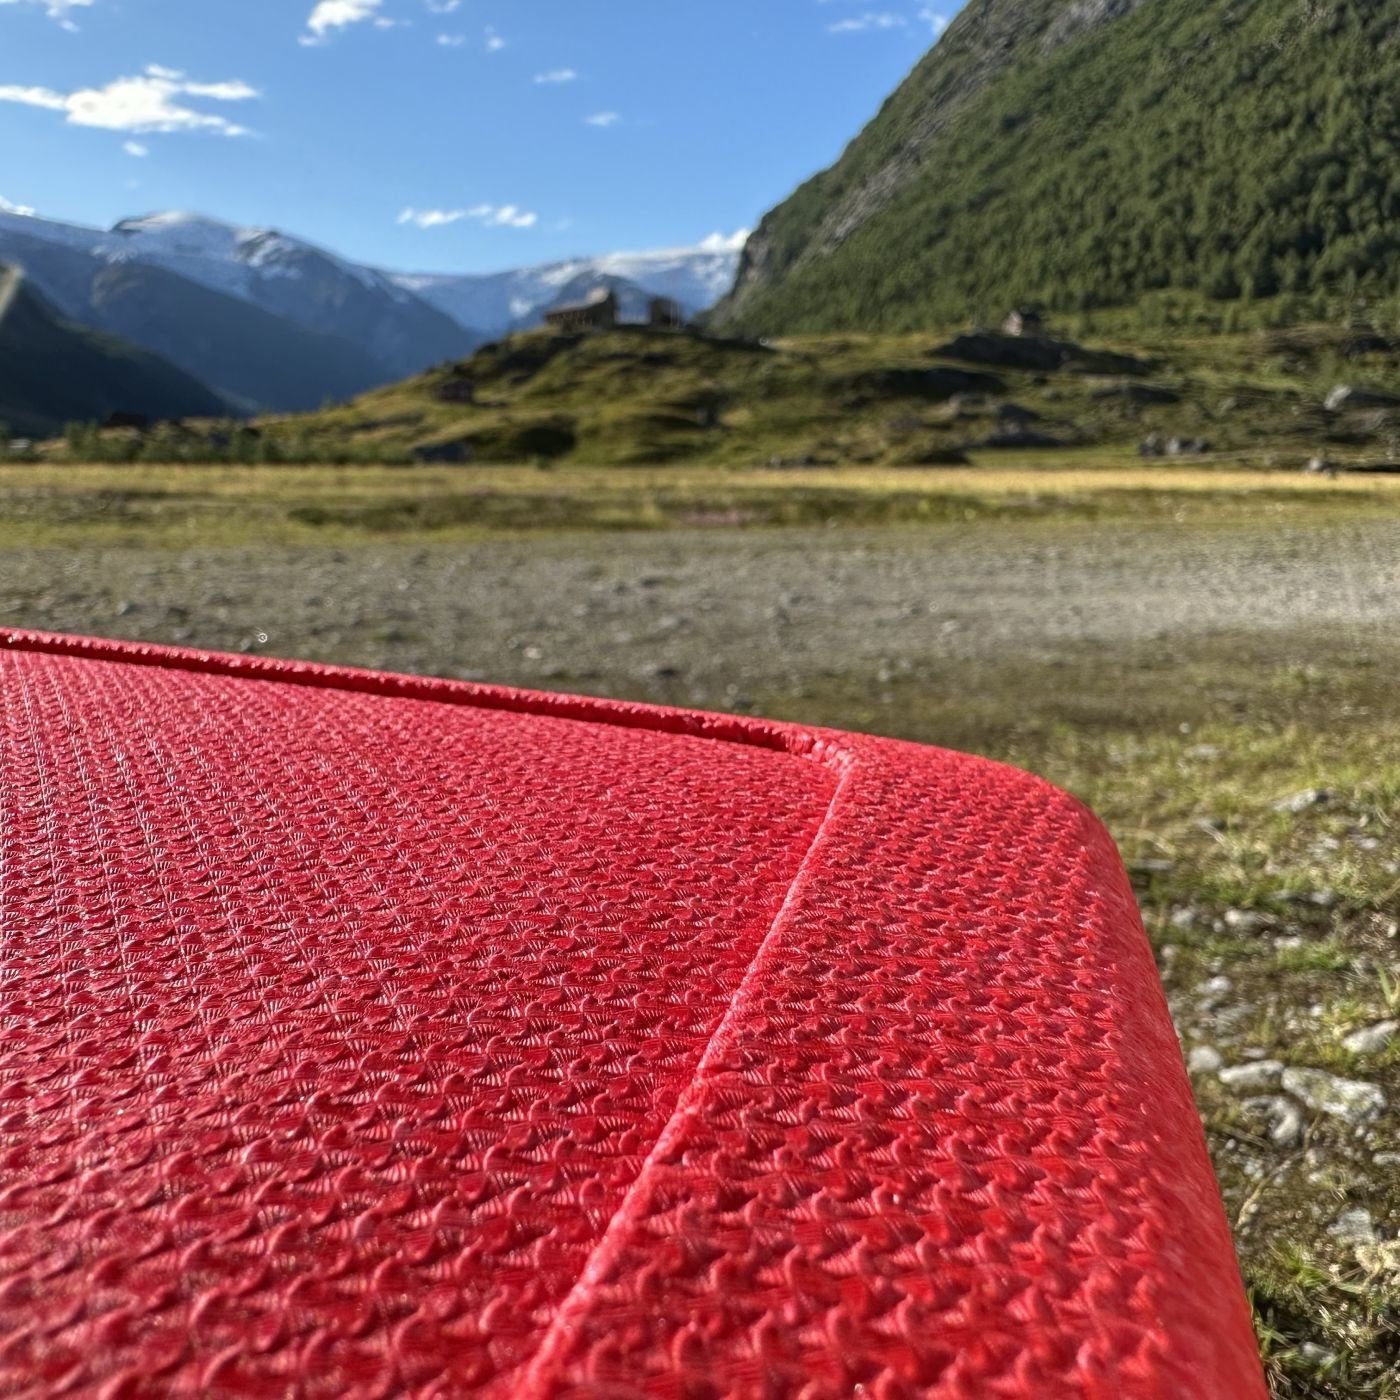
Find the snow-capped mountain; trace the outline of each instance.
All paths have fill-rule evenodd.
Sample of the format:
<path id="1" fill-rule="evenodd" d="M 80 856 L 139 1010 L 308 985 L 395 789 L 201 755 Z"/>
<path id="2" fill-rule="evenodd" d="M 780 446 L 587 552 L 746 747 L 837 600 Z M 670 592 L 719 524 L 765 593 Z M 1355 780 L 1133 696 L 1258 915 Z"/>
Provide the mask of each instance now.
<path id="1" fill-rule="evenodd" d="M 708 308 L 732 286 L 743 239 L 716 236 L 695 248 L 585 258 L 485 275 L 391 273 L 348 261 L 305 241 L 268 229 L 236 226 L 196 214 L 169 212 L 122 220 L 109 230 L 58 223 L 0 203 L 0 258 L 22 265 L 32 283 L 69 317 L 81 324 L 112 331 L 168 357 L 249 407 L 309 408 L 468 354 L 487 337 L 541 323 L 544 311 L 564 297 L 583 297 L 600 285 L 618 288 L 640 301 L 653 294 L 674 299 L 692 314 Z M 120 320 L 113 296 L 113 269 L 122 269 Z"/>
<path id="2" fill-rule="evenodd" d="M 310 244 L 267 229 L 242 228 L 192 214 L 164 213 L 121 221 L 108 231 L 89 229 L 11 213 L 0 213 L 0 254 L 24 265 L 32 280 L 71 317 L 91 324 L 87 311 L 88 285 L 100 267 L 121 264 L 157 267 L 208 290 L 249 303 L 312 332 L 348 340 L 383 367 L 385 380 L 413 374 L 432 364 L 468 353 L 481 339 L 382 273 L 345 261 Z"/>
<path id="3" fill-rule="evenodd" d="M 651 295 L 673 298 L 692 316 L 710 307 L 732 288 L 745 235 L 730 237 L 715 235 L 695 248 L 614 254 L 570 260 L 492 274 L 467 275 L 397 274 L 395 281 L 463 324 L 494 335 L 539 323 L 545 310 L 565 295 L 585 295 L 596 287 L 616 285 L 605 279 L 617 279 Z"/>

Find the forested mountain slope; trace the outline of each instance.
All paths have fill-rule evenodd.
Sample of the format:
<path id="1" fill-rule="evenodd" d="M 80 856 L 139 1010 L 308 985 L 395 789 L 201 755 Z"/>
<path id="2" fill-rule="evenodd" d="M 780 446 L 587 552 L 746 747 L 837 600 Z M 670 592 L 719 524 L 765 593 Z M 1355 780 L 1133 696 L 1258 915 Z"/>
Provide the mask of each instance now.
<path id="1" fill-rule="evenodd" d="M 1339 0 L 973 0 L 836 165 L 811 180 L 764 219 L 744 254 L 735 291 L 715 313 L 716 325 L 758 333 L 843 329 L 898 330 L 1003 313 L 1011 302 L 1039 301 L 1054 309 L 1120 304 L 1165 287 L 1217 298 L 1395 296 L 1400 265 L 1400 0 L 1351 5 Z"/>

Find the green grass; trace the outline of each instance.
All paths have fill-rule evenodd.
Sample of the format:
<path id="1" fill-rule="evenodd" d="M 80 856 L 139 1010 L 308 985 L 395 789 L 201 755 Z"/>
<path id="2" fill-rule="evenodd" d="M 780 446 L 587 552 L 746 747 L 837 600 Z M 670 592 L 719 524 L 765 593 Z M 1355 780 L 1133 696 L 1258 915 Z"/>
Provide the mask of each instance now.
<path id="1" fill-rule="evenodd" d="M 1151 648 L 1072 650 L 1052 664 L 946 662 L 933 674 L 829 682 L 800 697 L 778 692 L 754 696 L 757 709 L 807 721 L 861 728 L 982 752 L 1032 769 L 1082 796 L 1103 818 L 1122 846 L 1188 1044 L 1214 1043 L 1235 1063 L 1245 1051 L 1380 1084 L 1393 1105 L 1400 1102 L 1400 1045 L 1362 1059 L 1339 1045 L 1344 1034 L 1398 1014 L 1400 954 L 1400 695 L 1395 686 L 1400 650 L 1391 639 L 1343 632 L 1333 636 L 1221 636 Z M 1400 1151 L 1394 1111 L 1361 1133 L 1322 1116 L 1310 1122 L 1304 1147 L 1287 1153 L 1271 1147 L 1236 1095 L 1207 1078 L 1196 1079 L 1198 1095 L 1276 1396 L 1290 1400 L 1381 1400 L 1400 1394 L 1400 1172 L 1372 1164 L 1376 1151 Z M 1358 1249 L 1331 1238 L 1327 1229 L 1344 1208 L 1369 1209 L 1382 1242 Z M 1196 1008 L 1196 988 L 1223 973 L 1233 985 L 1219 1016 Z M 1315 786 L 1334 794 L 1327 803 L 1294 815 L 1275 810 L 1279 799 Z M 1231 910 L 1261 916 L 1258 928 L 1230 926 Z"/>

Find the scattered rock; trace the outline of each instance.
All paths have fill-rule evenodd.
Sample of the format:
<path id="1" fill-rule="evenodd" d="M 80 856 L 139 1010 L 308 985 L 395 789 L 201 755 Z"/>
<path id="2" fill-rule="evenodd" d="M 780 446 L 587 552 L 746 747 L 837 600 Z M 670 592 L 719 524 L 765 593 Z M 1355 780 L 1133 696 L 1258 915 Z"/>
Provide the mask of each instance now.
<path id="1" fill-rule="evenodd" d="M 1207 1045 L 1201 1045 L 1191 1050 L 1187 1059 L 1188 1070 L 1192 1075 L 1217 1073 L 1223 1065 L 1223 1058 L 1215 1048 Z"/>
<path id="2" fill-rule="evenodd" d="M 1275 1060 L 1262 1060 L 1257 1062 L 1224 1068 L 1219 1071 L 1220 1082 L 1229 1088 L 1240 1092 L 1257 1093 L 1277 1088 L 1284 1070 L 1283 1064 Z"/>
<path id="3" fill-rule="evenodd" d="M 1146 458 L 1178 457 L 1203 455 L 1210 452 L 1212 446 L 1208 440 L 1199 438 L 1190 438 L 1154 433 L 1142 442 L 1139 448 L 1139 455 Z"/>
<path id="4" fill-rule="evenodd" d="M 1025 425 L 1039 420 L 1040 415 L 1030 408 L 1011 402 L 1004 402 L 997 405 L 995 412 L 999 423 Z"/>
<path id="5" fill-rule="evenodd" d="M 1203 1006 L 1208 1009 L 1221 1005 L 1233 990 L 1233 983 L 1228 977 L 1221 975 L 1206 980 L 1198 989 L 1198 999 Z"/>
<path id="6" fill-rule="evenodd" d="M 1328 804 L 1334 797 L 1330 791 L 1320 788 L 1308 788 L 1273 803 L 1273 811 L 1297 815 L 1311 809 Z"/>
<path id="7" fill-rule="evenodd" d="M 1357 1208 L 1345 1212 L 1329 1227 L 1327 1232 L 1330 1237 L 1348 1245 L 1374 1244 L 1378 1238 L 1375 1225 L 1369 1212 L 1364 1209 Z"/>
<path id="8" fill-rule="evenodd" d="M 1385 392 L 1365 389 L 1356 385 L 1337 385 L 1327 396 L 1324 405 L 1327 411 L 1334 413 L 1350 409 L 1391 407 L 1400 405 L 1400 398 Z"/>
<path id="9" fill-rule="evenodd" d="M 1300 1068 L 1286 1068 L 1282 1075 L 1282 1088 L 1302 1101 L 1309 1109 L 1336 1117 L 1354 1125 L 1365 1123 L 1379 1115 L 1386 1107 L 1386 1096 L 1378 1086 L 1364 1081 L 1347 1080 L 1318 1069 Z"/>
<path id="10" fill-rule="evenodd" d="M 1268 1136 L 1271 1143 L 1280 1150 L 1293 1150 L 1302 1144 L 1305 1134 L 1305 1124 L 1301 1111 L 1296 1103 L 1280 1094 L 1249 1099 L 1242 1105 L 1246 1110 L 1267 1116 L 1269 1120 Z"/>
<path id="11" fill-rule="evenodd" d="M 1379 1167 L 1400 1167 L 1400 1152 L 1378 1152 L 1372 1158 L 1373 1164 Z"/>
<path id="12" fill-rule="evenodd" d="M 1309 459 L 1304 468 L 1305 473 L 1335 477 L 1338 473 L 1338 467 L 1325 456 L 1317 455 Z"/>
<path id="13" fill-rule="evenodd" d="M 1235 909 L 1229 909 L 1223 916 L 1223 924 L 1232 931 L 1242 933 L 1253 933 L 1266 926 L 1269 922 L 1266 917 L 1254 911 Z"/>
<path id="14" fill-rule="evenodd" d="M 1352 1033 L 1343 1038 L 1342 1045 L 1348 1052 L 1359 1055 L 1373 1055 L 1385 1050 L 1400 1030 L 1400 1020 L 1387 1020 Z"/>
<path id="15" fill-rule="evenodd" d="M 1307 1341 L 1300 1344 L 1298 1351 L 1299 1356 L 1319 1371 L 1328 1370 L 1335 1366 L 1340 1359 L 1336 1351 L 1314 1342 Z"/>

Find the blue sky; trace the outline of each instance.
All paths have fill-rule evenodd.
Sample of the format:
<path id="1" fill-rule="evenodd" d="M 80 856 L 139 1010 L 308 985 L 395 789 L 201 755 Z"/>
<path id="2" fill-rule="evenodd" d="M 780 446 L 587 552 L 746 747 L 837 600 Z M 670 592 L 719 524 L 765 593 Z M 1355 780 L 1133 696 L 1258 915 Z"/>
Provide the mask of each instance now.
<path id="1" fill-rule="evenodd" d="M 806 176 L 832 160 L 925 51 L 962 0 L 710 0 L 703 7 L 677 0 L 0 0 L 0 200 L 54 218 L 105 225 L 130 214 L 179 208 L 299 234 L 355 258 L 394 268 L 473 271 L 533 263 L 574 254 L 688 245 L 744 228 Z"/>

